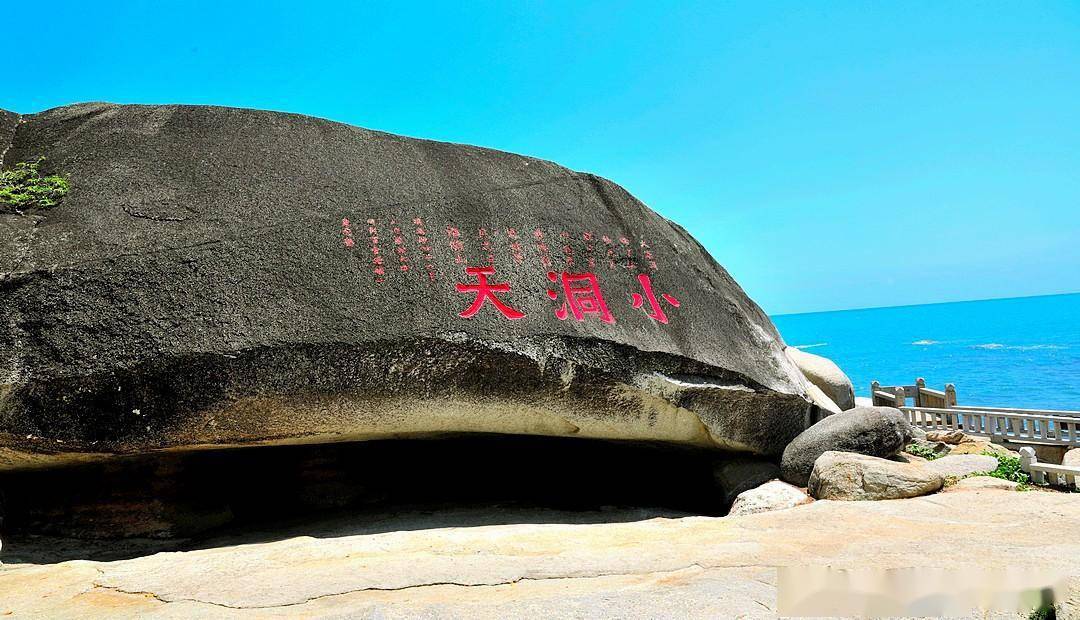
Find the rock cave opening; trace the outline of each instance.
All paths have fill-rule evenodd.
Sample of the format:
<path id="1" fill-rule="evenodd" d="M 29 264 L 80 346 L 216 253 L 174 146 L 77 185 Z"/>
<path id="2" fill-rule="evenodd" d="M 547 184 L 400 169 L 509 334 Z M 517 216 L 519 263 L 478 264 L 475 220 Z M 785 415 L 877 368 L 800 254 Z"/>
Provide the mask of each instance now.
<path id="1" fill-rule="evenodd" d="M 609 522 L 691 514 L 723 515 L 738 489 L 725 489 L 714 472 L 725 456 L 714 451 L 670 445 L 527 436 L 465 435 L 432 439 L 402 439 L 326 444 L 273 446 L 157 453 L 73 466 L 0 473 L 5 561 L 119 558 L 155 550 L 192 548 L 234 531 L 257 532 L 268 538 L 316 534 L 327 520 L 365 531 L 533 522 Z M 38 556 L 23 558 L 30 548 Z"/>

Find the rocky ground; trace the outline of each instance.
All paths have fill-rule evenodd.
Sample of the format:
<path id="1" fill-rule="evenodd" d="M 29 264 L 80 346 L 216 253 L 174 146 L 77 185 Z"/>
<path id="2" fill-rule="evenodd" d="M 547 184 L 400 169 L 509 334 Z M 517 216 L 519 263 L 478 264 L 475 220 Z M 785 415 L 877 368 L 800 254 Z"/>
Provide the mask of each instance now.
<path id="1" fill-rule="evenodd" d="M 617 510 L 583 513 L 484 508 L 351 515 L 218 536 L 181 551 L 150 554 L 135 543 L 98 545 L 43 538 L 9 540 L 0 572 L 0 614 L 13 617 L 95 618 L 140 617 L 359 617 L 402 618 L 613 617 L 766 618 L 778 616 L 778 567 L 828 566 L 837 569 L 912 569 L 932 580 L 948 575 L 934 570 L 1016 568 L 1008 587 L 1039 587 L 1038 575 L 1076 573 L 1080 547 L 1080 495 L 1039 491 L 1021 492 L 956 485 L 932 496 L 873 502 L 818 501 L 787 510 L 716 518 Z M 106 552 L 134 557 L 113 561 L 71 560 L 50 564 L 50 553 L 71 557 L 101 557 Z M 1073 617 L 1078 600 L 1060 604 L 1058 617 Z"/>

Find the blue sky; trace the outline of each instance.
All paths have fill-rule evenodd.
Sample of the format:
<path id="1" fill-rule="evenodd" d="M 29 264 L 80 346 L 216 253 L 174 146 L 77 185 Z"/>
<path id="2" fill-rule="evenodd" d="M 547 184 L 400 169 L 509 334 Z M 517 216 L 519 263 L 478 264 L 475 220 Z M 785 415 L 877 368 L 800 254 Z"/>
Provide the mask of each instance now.
<path id="1" fill-rule="evenodd" d="M 219 104 L 299 112 L 413 136 L 481 145 L 537 156 L 610 178 L 694 234 L 769 313 L 778 313 L 1080 291 L 1080 2 L 690 3 L 479 2 L 435 4 L 287 2 L 113 2 L 92 4 L 57 1 L 31 23 L 5 32 L 9 71 L 0 92 L 0 107 L 24 113 L 80 101 Z"/>

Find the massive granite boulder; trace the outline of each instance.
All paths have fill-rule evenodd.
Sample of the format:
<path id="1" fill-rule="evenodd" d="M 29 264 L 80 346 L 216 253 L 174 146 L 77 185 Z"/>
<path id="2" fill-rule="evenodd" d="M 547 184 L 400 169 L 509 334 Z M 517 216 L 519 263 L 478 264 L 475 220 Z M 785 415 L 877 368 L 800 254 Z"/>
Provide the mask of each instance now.
<path id="1" fill-rule="evenodd" d="M 0 151 L 4 167 L 45 156 L 44 171 L 65 175 L 72 188 L 58 207 L 0 214 L 0 469 L 163 449 L 371 439 L 479 432 L 658 441 L 774 456 L 819 415 L 771 322 L 694 239 L 611 182 L 540 160 L 487 149 L 406 138 L 298 115 L 213 107 L 83 104 L 26 116 L 0 114 Z"/>

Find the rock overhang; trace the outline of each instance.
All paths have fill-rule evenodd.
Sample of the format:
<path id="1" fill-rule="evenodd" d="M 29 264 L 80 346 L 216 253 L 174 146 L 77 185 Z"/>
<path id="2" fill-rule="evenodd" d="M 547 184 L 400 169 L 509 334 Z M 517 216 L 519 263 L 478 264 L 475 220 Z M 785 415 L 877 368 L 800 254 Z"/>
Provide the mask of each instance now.
<path id="1" fill-rule="evenodd" d="M 783 353 L 783 343 L 768 318 L 693 238 L 609 181 L 536 159 L 481 148 L 405 138 L 303 116 L 232 108 L 82 104 L 20 117 L 5 163 L 43 156 L 72 183 L 63 205 L 42 213 L 0 216 L 0 296 L 4 296 L 0 372 L 7 377 L 0 399 L 0 428 L 8 448 L 23 453 L 118 451 L 460 431 L 505 432 L 669 441 L 776 455 L 813 417 L 802 378 Z"/>

